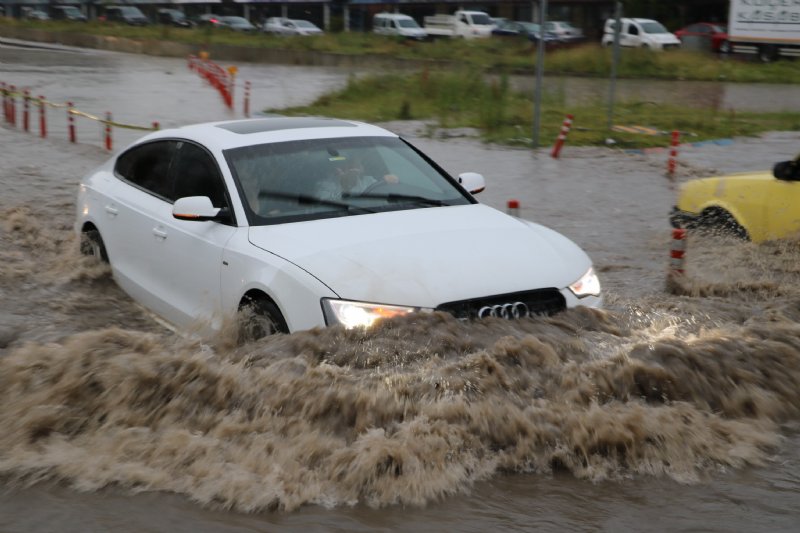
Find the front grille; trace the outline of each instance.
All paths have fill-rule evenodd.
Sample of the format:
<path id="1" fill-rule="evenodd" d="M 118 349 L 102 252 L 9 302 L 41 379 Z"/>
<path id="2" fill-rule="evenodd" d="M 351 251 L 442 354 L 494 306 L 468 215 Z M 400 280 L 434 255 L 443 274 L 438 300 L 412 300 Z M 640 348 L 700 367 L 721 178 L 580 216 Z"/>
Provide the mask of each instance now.
<path id="1" fill-rule="evenodd" d="M 557 289 L 548 288 L 497 295 L 445 303 L 438 306 L 435 310 L 447 312 L 460 319 L 470 319 L 483 318 L 487 316 L 498 316 L 508 318 L 522 318 L 526 316 L 545 315 L 551 315 L 566 309 L 566 302 L 563 296 Z M 526 311 L 522 313 L 523 308 L 516 304 L 523 303 Z M 490 312 L 494 310 L 494 315 Z"/>

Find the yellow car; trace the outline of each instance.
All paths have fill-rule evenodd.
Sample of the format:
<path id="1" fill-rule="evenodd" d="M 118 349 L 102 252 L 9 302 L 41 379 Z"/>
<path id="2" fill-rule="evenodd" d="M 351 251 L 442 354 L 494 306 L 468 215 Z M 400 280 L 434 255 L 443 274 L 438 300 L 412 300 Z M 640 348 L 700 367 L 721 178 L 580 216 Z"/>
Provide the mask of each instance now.
<path id="1" fill-rule="evenodd" d="M 780 162 L 775 165 L 772 172 L 766 171 L 753 172 L 691 180 L 683 185 L 679 194 L 677 204 L 673 209 L 669 219 L 675 228 L 710 230 L 758 242 L 800 236 L 800 155 L 796 160 Z"/>

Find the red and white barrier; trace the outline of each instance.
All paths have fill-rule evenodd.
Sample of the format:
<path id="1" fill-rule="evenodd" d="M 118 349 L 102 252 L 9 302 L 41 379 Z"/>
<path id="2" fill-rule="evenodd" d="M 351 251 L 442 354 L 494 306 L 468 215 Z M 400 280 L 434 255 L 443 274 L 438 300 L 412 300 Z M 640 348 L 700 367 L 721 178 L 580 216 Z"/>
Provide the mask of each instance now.
<path id="1" fill-rule="evenodd" d="M 39 102 L 39 112 L 40 134 L 41 138 L 46 138 L 47 134 L 46 117 L 46 110 L 45 105 L 46 101 L 44 97 L 40 95 L 38 98 Z"/>
<path id="2" fill-rule="evenodd" d="M 250 95 L 251 85 L 249 81 L 246 81 L 245 84 L 244 100 L 243 107 L 243 113 L 245 117 L 250 118 Z"/>
<path id="3" fill-rule="evenodd" d="M 112 116 L 111 112 L 107 112 L 106 115 L 104 132 L 105 134 L 105 148 L 110 151 L 112 150 L 112 130 L 111 126 L 112 122 Z"/>
<path id="4" fill-rule="evenodd" d="M 68 132 L 69 140 L 72 144 L 77 142 L 75 122 L 74 114 L 73 112 L 74 106 L 72 102 L 67 102 L 67 112 Z"/>
<path id="5" fill-rule="evenodd" d="M 551 157 L 558 158 L 561 150 L 568 134 L 571 128 L 574 116 L 572 114 L 568 114 L 565 118 L 562 127 L 558 136 L 555 143 L 551 153 Z"/>
<path id="6" fill-rule="evenodd" d="M 520 204 L 518 200 L 514 199 L 510 199 L 507 203 L 507 214 L 515 217 L 519 217 L 519 210 Z"/>
<path id="7" fill-rule="evenodd" d="M 28 133 L 30 126 L 30 120 L 29 116 L 30 108 L 30 93 L 28 89 L 23 90 L 23 130 Z"/>
<path id="8" fill-rule="evenodd" d="M 677 158 L 678 152 L 678 146 L 680 142 L 680 131 L 674 130 L 671 135 L 671 146 L 669 155 L 667 172 L 670 177 L 674 175 L 676 167 Z"/>
<path id="9" fill-rule="evenodd" d="M 678 275 L 684 275 L 685 271 L 686 236 L 686 230 L 684 229 L 676 228 L 672 230 L 672 236 L 670 252 L 670 263 L 668 275 L 671 277 Z"/>

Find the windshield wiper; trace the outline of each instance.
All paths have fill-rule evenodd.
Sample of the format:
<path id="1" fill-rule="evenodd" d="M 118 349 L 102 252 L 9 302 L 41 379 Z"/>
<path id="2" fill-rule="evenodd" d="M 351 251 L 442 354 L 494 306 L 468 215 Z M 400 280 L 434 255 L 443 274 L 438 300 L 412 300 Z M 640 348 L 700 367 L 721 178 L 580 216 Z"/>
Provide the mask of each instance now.
<path id="1" fill-rule="evenodd" d="M 430 206 L 442 206 L 447 205 L 444 201 L 423 196 L 399 194 L 395 193 L 381 194 L 367 194 L 347 193 L 342 195 L 345 198 L 358 198 L 381 199 L 391 202 L 410 202 Z"/>
<path id="2" fill-rule="evenodd" d="M 296 201 L 300 205 L 321 205 L 335 207 L 342 210 L 351 211 L 357 211 L 370 213 L 374 213 L 377 211 L 348 203 L 318 197 L 310 195 L 294 193 L 287 193 L 279 191 L 261 191 L 257 194 L 259 199 L 269 197 Z"/>

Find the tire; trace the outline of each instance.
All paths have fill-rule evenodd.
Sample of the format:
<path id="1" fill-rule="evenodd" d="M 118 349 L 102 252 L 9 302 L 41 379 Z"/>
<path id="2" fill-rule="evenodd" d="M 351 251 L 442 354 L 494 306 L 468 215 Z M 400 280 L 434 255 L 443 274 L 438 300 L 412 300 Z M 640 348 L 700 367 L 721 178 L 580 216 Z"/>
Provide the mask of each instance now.
<path id="1" fill-rule="evenodd" d="M 289 328 L 282 314 L 276 304 L 266 297 L 246 296 L 239 307 L 239 339 L 240 343 L 252 342 L 267 336 L 279 333 L 289 333 Z"/>
<path id="2" fill-rule="evenodd" d="M 719 53 L 725 55 L 730 54 L 732 50 L 731 45 L 729 41 L 726 40 L 721 43 L 720 44 L 719 49 Z"/>
<path id="3" fill-rule="evenodd" d="M 777 52 L 774 46 L 770 45 L 765 45 L 758 48 L 758 59 L 763 63 L 768 63 L 772 61 L 776 58 Z"/>
<path id="4" fill-rule="evenodd" d="M 734 216 L 724 209 L 711 209 L 704 212 L 701 217 L 700 222 L 699 229 L 715 236 L 727 237 L 731 237 L 744 240 L 749 240 L 749 236 L 747 230 L 736 220 Z"/>
<path id="5" fill-rule="evenodd" d="M 100 261 L 108 263 L 109 261 L 105 246 L 99 232 L 95 229 L 91 229 L 81 233 L 80 248 L 81 254 L 98 258 Z"/>

